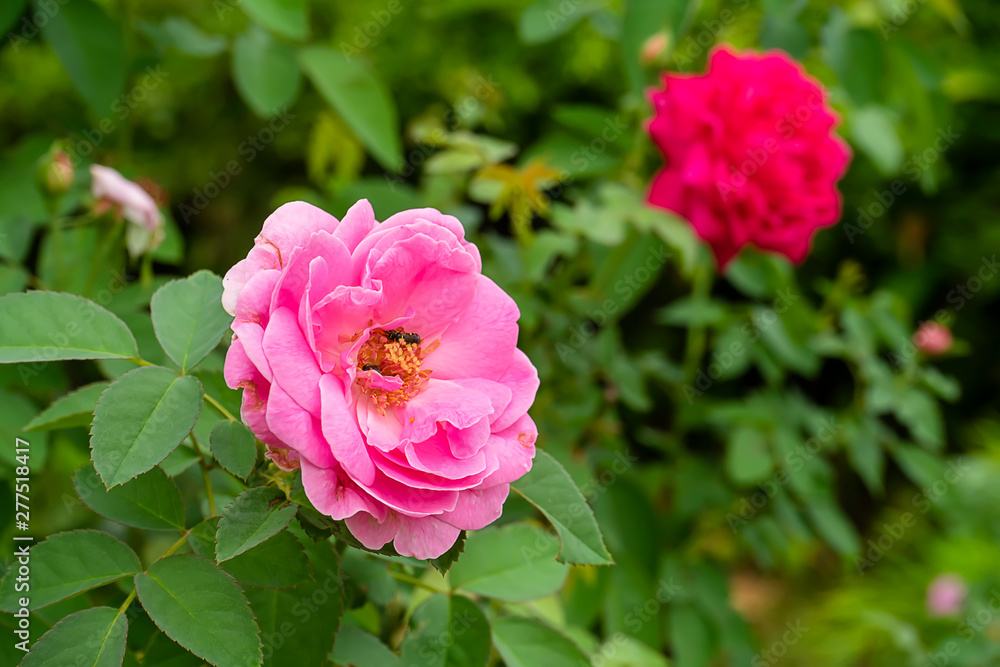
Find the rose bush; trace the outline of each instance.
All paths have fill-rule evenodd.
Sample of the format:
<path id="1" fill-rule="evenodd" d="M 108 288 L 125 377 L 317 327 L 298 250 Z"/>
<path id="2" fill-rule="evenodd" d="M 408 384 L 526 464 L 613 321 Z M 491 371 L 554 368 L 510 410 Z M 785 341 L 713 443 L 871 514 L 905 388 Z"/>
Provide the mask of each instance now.
<path id="1" fill-rule="evenodd" d="M 392 541 L 398 553 L 424 559 L 439 556 L 455 542 L 461 530 L 480 529 L 499 517 L 511 483 L 530 469 L 537 431 L 527 412 L 538 388 L 537 371 L 517 346 L 519 310 L 512 299 L 482 273 L 478 248 L 466 241 L 460 221 L 433 209 L 406 210 L 378 223 L 367 199 L 353 206 L 341 221 L 308 203 L 296 202 L 279 207 L 266 221 L 249 254 L 225 275 L 223 305 L 235 318 L 225 369 L 228 386 L 243 389 L 242 418 L 271 450 L 270 456 L 283 467 L 301 467 L 304 490 L 316 509 L 345 523 L 356 538 L 371 549 Z"/>
<path id="2" fill-rule="evenodd" d="M 807 257 L 815 230 L 838 222 L 842 202 L 836 186 L 851 158 L 850 148 L 832 132 L 838 121 L 820 84 L 807 76 L 799 64 L 782 52 L 740 54 L 720 47 L 713 52 L 705 75 L 664 74 L 664 88 L 650 93 L 655 112 L 648 131 L 666 159 L 666 164 L 653 180 L 648 193 L 649 202 L 687 217 L 700 237 L 710 244 L 720 267 L 725 267 L 744 245 L 750 244 L 782 254 L 799 263 Z"/>

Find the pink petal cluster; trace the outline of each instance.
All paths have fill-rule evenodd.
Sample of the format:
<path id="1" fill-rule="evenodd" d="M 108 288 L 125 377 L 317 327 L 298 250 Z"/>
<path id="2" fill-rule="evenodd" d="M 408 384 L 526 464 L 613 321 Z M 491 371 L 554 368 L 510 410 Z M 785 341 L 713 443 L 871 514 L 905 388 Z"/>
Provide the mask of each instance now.
<path id="1" fill-rule="evenodd" d="M 930 356 L 938 356 L 947 353 L 953 345 L 953 334 L 947 326 L 933 321 L 927 321 L 920 325 L 913 337 L 913 343 L 919 350 Z"/>
<path id="2" fill-rule="evenodd" d="M 138 184 L 125 178 L 121 173 L 109 167 L 93 164 L 89 168 L 92 178 L 92 193 L 96 199 L 106 201 L 120 208 L 126 220 L 149 231 L 155 231 L 164 224 L 157 205 L 152 196 Z"/>
<path id="3" fill-rule="evenodd" d="M 650 92 L 655 114 L 647 129 L 665 157 L 665 166 L 652 180 L 648 195 L 648 202 L 688 218 L 698 235 L 712 247 L 720 268 L 725 266 L 747 243 L 788 256 L 793 262 L 802 262 L 810 251 L 812 237 L 818 229 L 838 222 L 842 202 L 836 186 L 851 158 L 850 148 L 832 131 L 838 121 L 820 84 L 807 76 L 799 64 L 782 52 L 738 53 L 720 47 L 712 52 L 707 71 L 702 75 L 664 74 L 663 89 Z"/>
<path id="4" fill-rule="evenodd" d="M 958 615 L 962 610 L 967 594 L 965 582 L 961 577 L 955 574 L 941 574 L 934 579 L 928 587 L 926 603 L 929 616 L 935 617 L 942 617 Z"/>
<path id="5" fill-rule="evenodd" d="M 266 220 L 251 252 L 225 275 L 223 305 L 235 317 L 233 343 L 226 358 L 225 375 L 230 388 L 243 388 L 242 418 L 270 449 L 269 456 L 282 468 L 300 467 L 305 492 L 316 509 L 344 523 L 364 546 L 377 549 L 392 541 L 398 553 L 423 559 L 439 556 L 454 544 L 461 530 L 481 529 L 499 517 L 511 483 L 530 470 L 538 431 L 527 413 L 539 385 L 537 371 L 517 346 L 519 309 L 508 295 L 481 272 L 481 258 L 457 219 L 433 209 L 406 210 L 378 223 L 369 202 L 361 200 L 340 221 L 308 203 L 296 202 L 282 206 Z"/>

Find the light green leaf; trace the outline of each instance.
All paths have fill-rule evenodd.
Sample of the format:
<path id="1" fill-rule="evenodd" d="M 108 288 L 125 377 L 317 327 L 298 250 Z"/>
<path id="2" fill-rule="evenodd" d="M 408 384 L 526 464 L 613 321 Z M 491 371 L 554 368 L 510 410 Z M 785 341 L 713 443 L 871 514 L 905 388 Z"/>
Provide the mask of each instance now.
<path id="1" fill-rule="evenodd" d="M 897 173 L 904 159 L 904 149 L 897 130 L 898 121 L 888 109 L 873 105 L 856 110 L 851 117 L 850 127 L 852 140 L 874 163 L 882 174 L 891 175 Z"/>
<path id="2" fill-rule="evenodd" d="M 44 431 L 62 429 L 79 426 L 90 426 L 95 408 L 100 395 L 111 383 L 102 381 L 86 385 L 58 399 L 26 425 L 24 431 Z"/>
<path id="3" fill-rule="evenodd" d="M 511 486 L 544 514 L 556 529 L 560 537 L 561 547 L 558 560 L 567 563 L 601 565 L 613 564 L 613 560 L 607 549 L 593 513 L 582 494 L 564 468 L 549 454 L 542 450 L 537 450 L 535 459 L 529 472 Z"/>
<path id="4" fill-rule="evenodd" d="M 115 609 L 108 607 L 96 607 L 71 614 L 59 621 L 36 642 L 20 664 L 20 667 L 56 667 L 62 665 L 86 665 L 90 667 L 119 667 L 123 660 L 128 629 L 127 617 Z"/>
<path id="5" fill-rule="evenodd" d="M 138 558 L 129 547 L 109 534 L 94 530 L 77 530 L 55 534 L 30 549 L 30 610 L 39 609 L 69 597 L 138 572 L 141 566 Z M 25 594 L 15 591 L 16 567 L 7 571 L 0 584 L 0 610 L 12 612 L 19 607 L 17 599 Z"/>
<path id="6" fill-rule="evenodd" d="M 0 297 L 0 363 L 45 361 L 75 359 L 126 359 L 136 357 L 138 353 L 134 337 L 121 320 L 97 304 L 78 296 L 56 292 L 33 291 Z"/>
<path id="7" fill-rule="evenodd" d="M 286 527 L 296 513 L 296 505 L 287 501 L 281 492 L 271 488 L 257 487 L 248 489 L 239 495 L 227 508 L 220 520 L 216 538 L 216 560 L 222 562 L 240 554 L 268 539 Z"/>
<path id="8" fill-rule="evenodd" d="M 257 457 L 256 438 L 252 432 L 242 423 L 228 420 L 220 421 L 213 429 L 210 438 L 211 453 L 221 466 L 241 479 L 246 479 L 252 470 Z"/>
<path id="9" fill-rule="evenodd" d="M 588 3 L 568 3 L 563 0 L 536 0 L 523 11 L 520 17 L 518 28 L 518 36 L 525 44 L 537 44 L 546 42 L 568 32 L 582 19 L 597 9 L 600 5 Z"/>
<path id="10" fill-rule="evenodd" d="M 191 431 L 201 409 L 203 396 L 200 382 L 193 376 L 178 376 L 168 369 L 153 366 L 136 369 L 120 377 L 102 394 L 95 410 L 91 436 L 92 456 L 96 470 L 108 488 L 121 484 L 150 469 L 164 460 Z"/>
<path id="11" fill-rule="evenodd" d="M 355 626 L 349 625 L 344 625 L 337 634 L 333 651 L 330 657 L 338 667 L 401 667 L 400 659 L 384 644 L 375 636 Z"/>
<path id="12" fill-rule="evenodd" d="M 261 28 L 252 27 L 249 31 L 237 37 L 232 49 L 232 65 L 234 80 L 237 90 L 254 112 L 263 117 L 276 115 L 294 102 L 301 90 L 302 78 L 295 53 L 287 44 L 277 41 Z"/>
<path id="13" fill-rule="evenodd" d="M 107 491 L 90 463 L 77 470 L 73 480 L 74 487 L 84 504 L 96 513 L 123 524 L 149 530 L 183 530 L 185 522 L 184 505 L 177 487 L 160 468 L 155 467 L 138 477 Z"/>
<path id="14" fill-rule="evenodd" d="M 89 0 L 74 0 L 59 6 L 41 27 L 46 40 L 55 52 L 77 90 L 96 113 L 103 118 L 108 114 L 114 101 L 121 95 L 125 85 L 127 58 L 122 30 L 100 7 Z"/>
<path id="15" fill-rule="evenodd" d="M 146 572 L 135 575 L 135 585 L 139 600 L 154 623 L 170 638 L 216 667 L 252 667 L 262 664 L 263 659 L 260 640 L 260 632 L 245 596 L 236 582 L 213 563 L 193 555 L 180 555 L 157 561 Z"/>
<path id="16" fill-rule="evenodd" d="M 414 630 L 408 634 L 401 646 L 402 663 L 413 665 L 418 664 L 424 667 L 485 667 L 489 659 L 491 642 L 489 622 L 476 604 L 466 597 L 436 594 L 420 605 L 413 613 Z"/>
<path id="17" fill-rule="evenodd" d="M 400 140 L 396 108 L 390 93 L 379 78 L 369 69 L 359 61 L 350 59 L 343 53 L 323 46 L 310 46 L 300 52 L 300 62 L 304 71 L 322 95 L 327 100 L 383 167 L 396 171 L 402 167 L 402 149 Z"/>
<path id="18" fill-rule="evenodd" d="M 589 667 L 592 663 L 576 644 L 567 637 L 554 629 L 540 622 L 528 618 L 507 616 L 496 619 L 493 623 L 493 642 L 504 662 L 509 667 Z"/>
<path id="19" fill-rule="evenodd" d="M 304 41 L 308 36 L 308 25 L 307 0 L 242 0 L 241 6 L 248 15 L 263 26 L 276 33 L 294 40 Z"/>
<path id="20" fill-rule="evenodd" d="M 745 486 L 764 481 L 771 473 L 773 469 L 773 459 L 766 438 L 756 429 L 745 427 L 738 427 L 732 431 L 727 445 L 724 465 L 728 476 L 736 483 Z"/>
<path id="21" fill-rule="evenodd" d="M 185 372 L 195 366 L 218 345 L 223 335 L 232 323 L 232 317 L 226 313 L 221 304 L 223 289 L 221 278 L 208 271 L 200 271 L 187 278 L 170 282 L 159 289 L 153 296 L 151 302 L 152 320 L 156 336 L 167 355 Z"/>
<path id="22" fill-rule="evenodd" d="M 559 552 L 559 541 L 542 529 L 521 522 L 498 528 L 490 528 L 469 534 L 462 557 L 449 572 L 451 587 L 503 600 L 514 601 L 537 599 L 552 594 L 562 586 L 568 571 L 568 565 L 554 561 Z"/>

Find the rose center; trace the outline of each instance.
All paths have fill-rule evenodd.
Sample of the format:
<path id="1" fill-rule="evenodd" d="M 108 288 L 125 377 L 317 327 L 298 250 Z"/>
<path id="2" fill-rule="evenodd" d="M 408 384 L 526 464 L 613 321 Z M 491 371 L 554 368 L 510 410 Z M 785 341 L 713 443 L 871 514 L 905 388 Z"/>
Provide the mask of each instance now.
<path id="1" fill-rule="evenodd" d="M 368 339 L 358 351 L 357 368 L 361 372 L 356 381 L 362 392 L 370 396 L 379 414 L 384 415 L 387 409 L 404 405 L 425 388 L 432 371 L 422 368 L 424 356 L 437 346 L 437 340 L 425 349 L 420 335 L 397 328 L 393 330 L 373 329 Z M 393 383 L 396 388 L 388 389 L 375 379 L 375 373 L 385 378 L 398 378 L 401 384 Z"/>

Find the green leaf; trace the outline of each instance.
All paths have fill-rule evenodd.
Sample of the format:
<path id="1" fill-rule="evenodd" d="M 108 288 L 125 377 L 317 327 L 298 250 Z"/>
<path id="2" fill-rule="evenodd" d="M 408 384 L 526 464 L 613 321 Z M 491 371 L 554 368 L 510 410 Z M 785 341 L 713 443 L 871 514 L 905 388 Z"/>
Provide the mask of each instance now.
<path id="1" fill-rule="evenodd" d="M 896 117 L 888 109 L 873 105 L 856 110 L 851 116 L 850 129 L 852 141 L 870 158 L 882 174 L 889 175 L 896 174 L 904 161 L 904 149 L 897 130 L 899 123 Z"/>
<path id="2" fill-rule="evenodd" d="M 727 445 L 724 465 L 728 476 L 736 483 L 745 486 L 764 481 L 769 477 L 773 469 L 773 459 L 765 436 L 755 429 L 746 427 L 738 427 L 732 431 Z"/>
<path id="3" fill-rule="evenodd" d="M 726 318 L 726 310 L 718 303 L 703 298 L 681 297 L 660 311 L 656 316 L 657 321 L 664 324 L 687 327 L 692 326 L 704 326 L 720 324 Z"/>
<path id="4" fill-rule="evenodd" d="M 438 557 L 429 561 L 434 568 L 442 574 L 447 573 L 464 551 L 464 548 L 467 537 L 467 533 L 463 529 L 460 533 L 454 544 L 445 553 Z"/>
<path id="5" fill-rule="evenodd" d="M 189 433 L 195 424 L 202 405 L 202 386 L 194 376 L 178 376 L 173 372 L 162 367 L 150 366 L 136 369 L 120 377 L 102 394 L 95 410 L 91 436 L 91 448 L 95 469 L 108 488 L 121 484 L 150 469 L 165 459 Z"/>
<path id="6" fill-rule="evenodd" d="M 93 511 L 112 520 L 126 525 L 149 530 L 184 530 L 185 512 L 179 489 L 158 466 L 118 487 L 107 490 L 96 473 L 92 464 L 88 463 L 77 471 L 73 479 L 74 486 L 83 503 Z"/>
<path id="7" fill-rule="evenodd" d="M 144 573 L 135 575 L 135 585 L 139 600 L 152 620 L 168 637 L 216 667 L 251 667 L 262 664 L 263 659 L 260 640 L 260 632 L 245 596 L 236 582 L 213 563 L 193 555 L 179 555 L 157 561 Z"/>
<path id="8" fill-rule="evenodd" d="M 306 39 L 308 34 L 307 0 L 243 0 L 241 5 L 246 13 L 257 22 L 272 31 L 283 36 L 296 40 L 302 41 Z"/>
<path id="9" fill-rule="evenodd" d="M 622 25 L 621 44 L 624 56 L 626 75 L 630 91 L 635 95 L 640 94 L 646 84 L 646 79 L 640 56 L 642 48 L 646 41 L 659 30 L 667 28 L 668 21 L 682 15 L 688 2 L 675 0 L 626 0 Z"/>
<path id="10" fill-rule="evenodd" d="M 55 52 L 77 90 L 95 112 L 103 118 L 111 109 L 112 104 L 121 94 L 125 85 L 127 58 L 122 30 L 100 7 L 89 0 L 74 0 L 59 7 L 41 27 L 46 40 Z"/>
<path id="11" fill-rule="evenodd" d="M 518 28 L 518 36 L 525 44 L 537 44 L 546 42 L 568 32 L 582 19 L 597 9 L 600 5 L 585 3 L 566 3 L 562 0 L 536 0 L 523 11 L 520 17 Z"/>
<path id="12" fill-rule="evenodd" d="M 57 623 L 36 642 L 20 664 L 21 667 L 55 667 L 59 665 L 86 665 L 90 667 L 119 667 L 123 660 L 128 629 L 127 617 L 115 609 L 108 607 L 95 607 L 68 615 Z"/>
<path id="13" fill-rule="evenodd" d="M 859 552 L 860 544 L 856 530 L 840 508 L 832 499 L 821 497 L 810 500 L 807 506 L 807 512 L 821 537 L 841 555 L 853 555 Z"/>
<path id="14" fill-rule="evenodd" d="M 276 40 L 260 28 L 253 27 L 247 32 L 237 37 L 232 49 L 232 66 L 234 81 L 239 94 L 255 113 L 263 117 L 275 116 L 295 101 L 301 89 L 302 77 L 294 51 L 286 44 Z"/>
<path id="15" fill-rule="evenodd" d="M 290 531 L 282 531 L 255 547 L 225 562 L 222 567 L 242 584 L 262 588 L 291 588 L 310 581 L 313 577 L 309 563 L 302 545 Z"/>
<path id="16" fill-rule="evenodd" d="M 504 662 L 509 667 L 589 667 L 592 663 L 576 644 L 567 637 L 554 629 L 540 622 L 528 618 L 508 616 L 496 619 L 493 623 L 493 642 Z"/>
<path id="17" fill-rule="evenodd" d="M 713 652 L 711 631 L 706 621 L 696 609 L 689 605 L 680 605 L 672 608 L 669 619 L 670 633 L 674 650 L 674 659 L 676 667 L 706 667 L 709 663 Z"/>
<path id="18" fill-rule="evenodd" d="M 138 572 L 141 567 L 138 557 L 128 546 L 109 534 L 94 530 L 77 530 L 55 534 L 30 549 L 31 570 L 30 575 L 30 610 L 39 609 L 69 597 Z M 20 607 L 17 602 L 25 593 L 15 591 L 17 568 L 10 568 L 0 582 L 0 610 L 11 612 Z"/>
<path id="19" fill-rule="evenodd" d="M 562 586 L 568 571 L 568 565 L 554 561 L 559 552 L 559 541 L 542 529 L 521 522 L 498 528 L 491 528 L 472 533 L 467 539 L 463 556 L 450 570 L 451 587 L 503 600 L 514 601 L 537 599 L 552 594 Z"/>
<path id="20" fill-rule="evenodd" d="M 541 511 L 557 530 L 561 543 L 558 561 L 566 563 L 601 565 L 613 564 L 613 559 L 608 551 L 593 513 L 582 494 L 566 471 L 547 451 L 537 450 L 535 459 L 529 472 L 510 486 Z"/>
<path id="21" fill-rule="evenodd" d="M 206 519 L 192 528 L 188 533 L 188 543 L 194 552 L 201 557 L 214 560 L 216 534 L 220 517 L 215 516 Z"/>
<path id="22" fill-rule="evenodd" d="M 268 539 L 286 527 L 295 514 L 297 505 L 287 502 L 282 493 L 275 489 L 263 487 L 249 488 L 242 493 L 227 507 L 220 520 L 217 534 L 216 559 L 220 563 L 240 554 Z"/>
<path id="23" fill-rule="evenodd" d="M 333 651 L 330 657 L 337 666 L 344 667 L 401 667 L 400 659 L 384 644 L 375 636 L 353 625 L 344 625 L 337 634 Z"/>
<path id="24" fill-rule="evenodd" d="M 235 421 L 225 420 L 216 425 L 211 432 L 210 443 L 212 454 L 221 466 L 236 476 L 245 480 L 252 470 L 257 457 L 256 437 L 244 424 Z"/>
<path id="25" fill-rule="evenodd" d="M 62 429 L 80 426 L 90 426 L 96 404 L 100 395 L 111 383 L 102 381 L 86 385 L 58 399 L 25 426 L 25 431 L 44 431 Z"/>
<path id="26" fill-rule="evenodd" d="M 186 18 L 174 16 L 166 19 L 158 25 L 143 21 L 139 21 L 139 29 L 156 42 L 162 48 L 171 47 L 182 53 L 195 57 L 209 58 L 225 51 L 228 45 L 226 38 L 220 35 L 213 35 L 207 34 Z"/>
<path id="27" fill-rule="evenodd" d="M 134 337 L 121 320 L 97 304 L 76 295 L 41 291 L 31 291 L 26 293 L 10 294 L 0 298 L 0 363 L 47 361 L 74 359 L 127 359 L 136 357 L 138 353 Z"/>
<path id="28" fill-rule="evenodd" d="M 195 366 L 216 347 L 232 323 L 232 317 L 226 313 L 221 304 L 223 289 L 221 278 L 208 271 L 199 271 L 188 278 L 170 282 L 159 289 L 153 296 L 151 302 L 152 320 L 156 336 L 167 355 L 185 372 Z"/>
<path id="29" fill-rule="evenodd" d="M 489 622 L 478 606 L 467 597 L 436 594 L 423 603 L 413 612 L 414 630 L 409 633 L 401 646 L 401 657 L 404 664 L 419 665 L 423 667 L 485 667 L 489 659 L 491 642 Z"/>
<path id="30" fill-rule="evenodd" d="M 345 54 L 323 46 L 310 46 L 300 51 L 300 62 L 304 71 L 324 98 L 329 102 L 380 164 L 387 169 L 398 171 L 403 163 L 396 108 L 390 93 L 379 78 L 361 62 L 349 59 Z"/>

